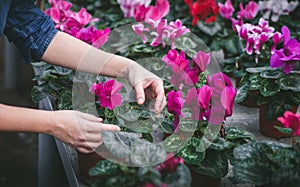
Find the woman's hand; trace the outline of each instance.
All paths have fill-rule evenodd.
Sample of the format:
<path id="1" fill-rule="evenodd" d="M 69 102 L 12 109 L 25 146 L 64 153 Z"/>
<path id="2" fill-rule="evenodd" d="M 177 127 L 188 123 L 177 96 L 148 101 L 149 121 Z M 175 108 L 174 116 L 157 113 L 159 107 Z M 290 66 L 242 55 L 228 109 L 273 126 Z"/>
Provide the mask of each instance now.
<path id="1" fill-rule="evenodd" d="M 64 142 L 68 144 L 72 147 L 83 153 L 91 153 L 102 144 L 102 131 L 120 131 L 120 127 L 115 125 L 105 124 L 102 123 L 102 119 L 89 114 L 84 113 L 76 111 L 71 111 L 63 110 L 61 111 L 57 111 L 53 112 L 50 119 L 52 126 L 49 133 Z"/>
<path id="2" fill-rule="evenodd" d="M 132 62 L 126 69 L 127 74 L 127 78 L 130 84 L 134 87 L 136 94 L 136 100 L 138 104 L 142 104 L 144 103 L 146 98 L 150 100 L 151 100 L 155 99 L 154 106 L 155 112 L 160 113 L 166 105 L 165 92 L 164 94 L 163 80 L 158 77 L 135 62 Z"/>

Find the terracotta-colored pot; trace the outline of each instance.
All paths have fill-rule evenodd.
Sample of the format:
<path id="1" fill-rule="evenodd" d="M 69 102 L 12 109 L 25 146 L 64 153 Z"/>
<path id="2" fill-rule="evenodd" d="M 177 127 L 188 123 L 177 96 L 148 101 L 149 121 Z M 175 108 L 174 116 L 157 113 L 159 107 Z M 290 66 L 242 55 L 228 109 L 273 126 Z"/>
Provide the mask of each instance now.
<path id="1" fill-rule="evenodd" d="M 256 102 L 258 95 L 259 97 L 259 92 L 258 90 L 254 90 L 252 91 L 248 91 L 248 95 L 246 99 L 242 102 L 240 104 L 244 106 L 255 108 L 258 108 L 259 106 L 259 104 L 258 106 Z"/>
<path id="2" fill-rule="evenodd" d="M 221 182 L 221 179 L 216 179 L 212 177 L 205 175 L 199 173 L 194 170 L 192 166 L 188 165 L 187 165 L 189 168 L 191 173 L 192 181 L 191 187 L 219 187 Z"/>
<path id="3" fill-rule="evenodd" d="M 283 127 L 283 124 L 281 123 L 276 119 L 275 119 L 271 121 L 267 119 L 267 109 L 268 105 L 261 105 L 259 108 L 259 118 L 260 132 L 265 136 L 273 138 L 285 138 L 290 137 L 290 135 L 282 133 L 273 126 L 276 126 Z M 296 113 L 297 111 L 298 106 L 294 105 L 296 106 L 292 106 L 291 112 Z"/>
<path id="4" fill-rule="evenodd" d="M 80 178 L 83 180 L 89 180 L 97 178 L 98 177 L 91 177 L 89 174 L 89 170 L 99 162 L 100 161 L 105 159 L 97 153 L 95 152 L 87 154 L 82 153 L 78 152 L 77 151 L 79 166 Z"/>

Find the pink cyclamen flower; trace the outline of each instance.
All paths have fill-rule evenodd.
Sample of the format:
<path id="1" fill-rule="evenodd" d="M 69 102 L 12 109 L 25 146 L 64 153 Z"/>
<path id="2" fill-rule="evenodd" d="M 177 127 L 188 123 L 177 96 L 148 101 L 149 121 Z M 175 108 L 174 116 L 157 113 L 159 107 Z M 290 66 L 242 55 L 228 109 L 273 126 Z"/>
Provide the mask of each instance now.
<path id="1" fill-rule="evenodd" d="M 281 122 L 284 126 L 286 128 L 291 128 L 292 130 L 292 135 L 295 136 L 300 136 L 300 116 L 299 114 L 295 114 L 290 111 L 287 111 L 285 112 L 283 117 L 278 117 L 277 120 Z"/>
<path id="2" fill-rule="evenodd" d="M 195 120 L 200 120 L 200 106 L 198 102 L 194 102 L 198 100 L 198 93 L 195 87 L 194 87 L 190 89 L 189 89 L 186 96 L 186 100 L 185 104 L 187 108 L 188 107 L 191 111 L 192 115 L 192 119 Z"/>
<path id="3" fill-rule="evenodd" d="M 281 30 L 283 37 L 283 48 L 279 49 L 280 50 L 275 50 L 270 59 L 270 65 L 273 69 L 274 68 L 282 67 L 284 72 L 288 75 L 293 69 L 293 67 L 296 62 L 300 61 L 300 43 L 295 39 L 291 39 L 290 36 L 290 32 L 288 28 L 289 27 L 283 26 Z"/>
<path id="4" fill-rule="evenodd" d="M 168 0 L 157 0 L 155 6 L 147 6 L 143 4 L 136 7 L 134 17 L 136 21 L 146 21 L 149 19 L 157 21 L 162 19 L 162 18 L 168 14 L 170 7 Z"/>
<path id="5" fill-rule="evenodd" d="M 183 116 L 183 112 L 182 114 L 181 110 L 183 107 L 185 101 L 182 97 L 182 92 L 178 91 L 175 91 L 173 90 L 169 92 L 167 98 L 168 103 L 167 104 L 168 112 L 174 114 L 174 119 L 173 123 L 174 127 L 174 133 L 176 133 L 178 132 L 180 117 Z"/>
<path id="6" fill-rule="evenodd" d="M 101 30 L 96 29 L 94 26 L 92 26 L 88 28 L 83 28 L 79 30 L 78 30 L 75 28 L 72 29 L 70 34 L 81 40 L 89 44 L 95 46 L 93 47 L 99 48 L 108 40 L 109 32 L 110 34 L 110 29 L 108 28 Z"/>
<path id="7" fill-rule="evenodd" d="M 233 4 L 232 6 L 231 0 L 226 0 L 225 4 L 223 4 L 219 2 L 218 5 L 220 7 L 219 11 L 220 15 L 227 19 L 230 19 L 234 11 Z"/>
<path id="8" fill-rule="evenodd" d="M 243 25 L 244 23 L 245 22 L 241 19 L 237 19 L 239 20 L 232 18 L 231 17 L 231 21 L 232 29 L 233 31 L 237 32 L 237 27 L 239 27 Z"/>
<path id="9" fill-rule="evenodd" d="M 94 83 L 91 87 L 90 90 L 90 92 L 97 96 L 101 106 L 105 108 L 107 107 L 108 109 L 113 110 L 116 106 L 120 106 L 122 103 L 122 97 L 120 93 L 119 93 L 122 87 L 122 84 L 114 80 L 109 80 L 104 83 L 101 82 L 97 84 Z"/>
<path id="10" fill-rule="evenodd" d="M 253 1 L 250 1 L 246 6 L 244 10 L 243 5 L 244 4 L 240 3 L 240 11 L 238 12 L 238 16 L 236 16 L 240 19 L 244 19 L 245 18 L 250 20 L 254 18 L 257 14 L 259 10 L 259 7 L 257 3 Z"/>
<path id="11" fill-rule="evenodd" d="M 169 153 L 167 156 L 166 160 L 161 164 L 160 165 L 155 167 L 159 172 L 160 170 L 160 173 L 164 174 L 171 173 L 169 172 L 174 173 L 176 171 L 179 164 L 183 164 L 184 162 L 183 158 L 181 157 L 175 157 L 174 153 Z"/>
<path id="12" fill-rule="evenodd" d="M 206 53 L 202 51 L 200 51 L 195 55 L 197 56 L 192 57 L 194 64 L 194 66 L 195 70 L 199 72 L 200 73 L 206 71 L 206 69 L 209 64 L 211 59 L 211 55 L 210 53 Z"/>
<path id="13" fill-rule="evenodd" d="M 176 48 L 175 43 L 175 39 L 179 38 L 180 37 L 186 33 L 190 32 L 190 29 L 186 28 L 187 27 L 183 26 L 181 20 L 178 19 L 174 22 L 170 22 L 169 25 L 168 32 L 169 32 L 168 34 L 169 38 L 170 42 L 169 40 L 172 49 L 175 49 Z"/>
<path id="14" fill-rule="evenodd" d="M 273 53 L 276 48 L 277 45 L 282 41 L 283 37 L 283 36 L 280 32 L 276 31 L 273 36 L 273 43 L 274 43 L 271 49 L 272 53 Z"/>
<path id="15" fill-rule="evenodd" d="M 225 87 L 221 94 L 221 101 L 223 108 L 224 106 L 225 112 L 225 117 L 232 116 L 234 106 L 234 102 L 237 91 L 232 87 L 227 87 L 229 86 Z"/>
<path id="16" fill-rule="evenodd" d="M 133 25 L 132 28 L 137 36 L 141 36 L 143 40 L 144 45 L 147 41 L 147 33 L 149 33 L 149 29 L 147 27 L 146 29 L 143 23 L 138 23 L 140 24 Z"/>
<path id="17" fill-rule="evenodd" d="M 209 85 L 206 85 L 202 86 L 202 87 L 198 89 L 198 102 L 201 108 L 201 110 L 207 110 L 210 106 L 210 104 L 212 96 L 212 91 L 211 87 L 207 86 Z"/>
<path id="18" fill-rule="evenodd" d="M 88 13 L 85 8 L 81 8 L 79 12 L 78 13 L 74 13 L 73 18 L 83 27 L 92 22 L 98 21 L 100 19 L 96 18 L 92 18 L 91 14 Z"/>
<path id="19" fill-rule="evenodd" d="M 134 17 L 134 15 L 135 9 L 139 6 L 144 5 L 146 7 L 150 5 L 151 1 L 152 0 L 117 0 L 117 1 L 120 6 L 122 11 L 123 11 L 125 19 L 126 18 Z"/>

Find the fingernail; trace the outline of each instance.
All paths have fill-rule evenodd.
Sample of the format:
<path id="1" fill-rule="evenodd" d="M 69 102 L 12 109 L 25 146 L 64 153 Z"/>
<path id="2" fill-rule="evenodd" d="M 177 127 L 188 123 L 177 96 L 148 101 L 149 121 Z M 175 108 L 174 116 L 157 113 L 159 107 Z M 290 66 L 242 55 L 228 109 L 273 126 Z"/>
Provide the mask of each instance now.
<path id="1" fill-rule="evenodd" d="M 142 104 L 143 102 L 143 98 L 139 97 L 141 98 L 137 98 L 139 99 L 137 100 L 139 104 Z"/>

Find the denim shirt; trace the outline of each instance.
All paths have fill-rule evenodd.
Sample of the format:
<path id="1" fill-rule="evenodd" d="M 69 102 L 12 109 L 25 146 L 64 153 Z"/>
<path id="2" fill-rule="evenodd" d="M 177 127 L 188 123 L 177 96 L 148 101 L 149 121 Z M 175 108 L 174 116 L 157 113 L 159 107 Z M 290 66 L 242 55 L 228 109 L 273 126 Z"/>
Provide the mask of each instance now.
<path id="1" fill-rule="evenodd" d="M 51 19 L 40 10 L 35 4 L 35 0 L 0 0 L 0 35 L 5 34 L 10 42 L 13 42 L 19 49 L 26 63 L 30 63 L 32 58 L 36 60 L 40 60 L 57 31 L 54 27 L 54 24 Z"/>

